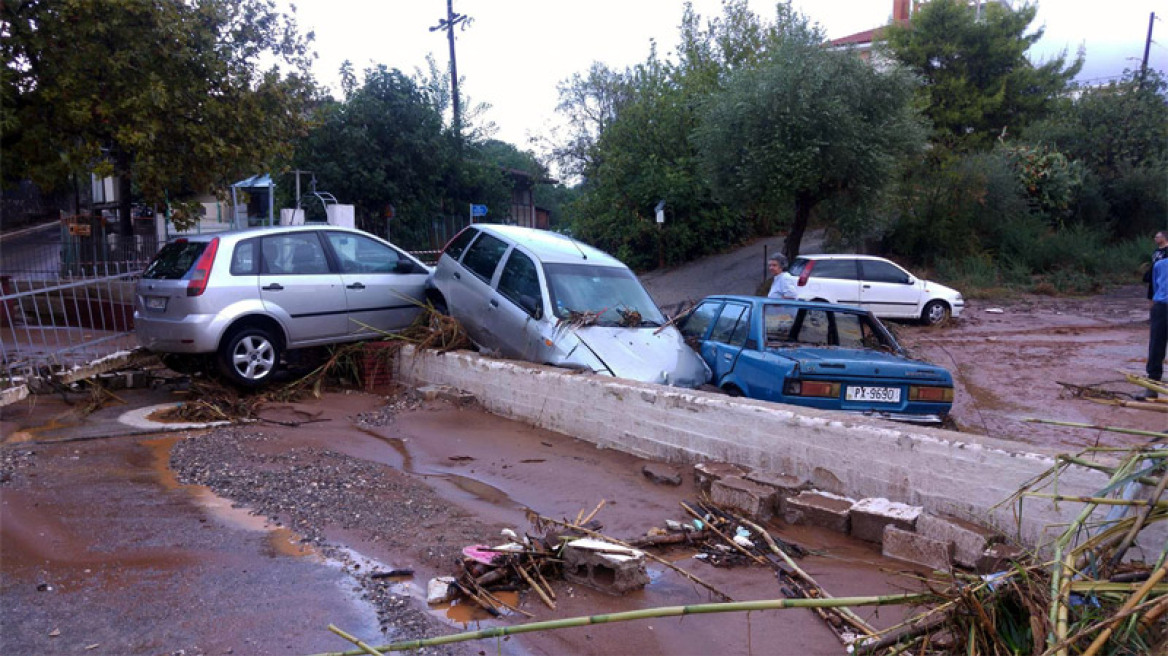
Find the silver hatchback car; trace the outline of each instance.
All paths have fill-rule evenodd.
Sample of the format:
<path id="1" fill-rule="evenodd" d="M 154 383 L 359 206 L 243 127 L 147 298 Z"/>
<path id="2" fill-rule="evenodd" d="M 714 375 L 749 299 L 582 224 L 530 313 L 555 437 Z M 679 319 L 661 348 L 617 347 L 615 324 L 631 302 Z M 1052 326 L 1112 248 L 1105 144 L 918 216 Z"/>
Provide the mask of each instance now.
<path id="1" fill-rule="evenodd" d="M 141 346 L 156 353 L 210 356 L 228 379 L 241 387 L 257 387 L 269 381 L 286 350 L 365 339 L 409 326 L 421 310 L 429 268 L 392 244 L 361 231 L 331 226 L 298 226 L 244 230 L 182 237 L 166 243 L 146 269 L 136 287 L 134 326 Z"/>
<path id="2" fill-rule="evenodd" d="M 445 310 L 462 324 L 473 341 L 483 350 L 508 357 L 647 382 L 694 388 L 707 382 L 710 372 L 701 358 L 686 345 L 679 331 L 668 323 L 634 274 L 619 260 L 568 237 L 548 231 L 513 226 L 476 224 L 464 229 L 445 247 L 429 283 L 428 297 L 435 307 Z"/>

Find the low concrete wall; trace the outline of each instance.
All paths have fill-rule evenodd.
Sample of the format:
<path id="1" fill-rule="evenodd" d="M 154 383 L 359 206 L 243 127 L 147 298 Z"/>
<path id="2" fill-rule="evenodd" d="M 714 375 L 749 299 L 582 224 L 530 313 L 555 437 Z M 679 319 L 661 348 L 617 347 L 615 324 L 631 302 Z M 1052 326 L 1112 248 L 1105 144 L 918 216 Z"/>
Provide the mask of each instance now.
<path id="1" fill-rule="evenodd" d="M 1031 545 L 1042 544 L 1063 530 L 1051 525 L 1070 521 L 1083 507 L 1077 503 L 1054 504 L 1041 498 L 1026 501 L 1018 530 L 1014 506 L 992 509 L 1031 479 L 1053 465 L 1052 456 L 1018 451 L 1019 445 L 990 438 L 702 392 L 668 388 L 518 362 L 491 359 L 467 352 L 417 354 L 407 349 L 397 361 L 397 379 L 412 383 L 450 385 L 473 393 L 484 407 L 496 414 L 648 458 L 686 464 L 710 460 L 742 464 L 758 470 L 801 477 L 822 490 L 854 498 L 879 497 L 919 506 L 935 513 L 950 513 L 995 526 Z M 1075 466 L 1058 477 L 1059 494 L 1090 495 L 1103 488 L 1108 478 L 1095 471 Z"/>

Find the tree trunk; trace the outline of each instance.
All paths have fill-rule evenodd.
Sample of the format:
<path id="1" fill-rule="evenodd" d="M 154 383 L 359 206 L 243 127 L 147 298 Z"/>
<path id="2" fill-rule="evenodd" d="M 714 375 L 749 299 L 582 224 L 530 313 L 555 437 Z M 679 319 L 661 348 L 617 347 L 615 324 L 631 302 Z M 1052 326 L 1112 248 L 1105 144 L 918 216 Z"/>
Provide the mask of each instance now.
<path id="1" fill-rule="evenodd" d="M 118 178 L 118 200 L 119 234 L 128 237 L 133 235 L 132 205 L 131 195 L 132 191 L 131 176 L 130 172 L 131 162 L 130 156 L 123 152 L 118 152 L 115 156 L 115 172 Z"/>
<path id="2" fill-rule="evenodd" d="M 783 252 L 789 263 L 793 262 L 800 252 L 800 245 L 808 223 L 811 211 L 816 203 L 814 196 L 806 194 L 801 194 L 796 197 L 795 206 L 795 216 L 788 236 L 785 241 Z"/>

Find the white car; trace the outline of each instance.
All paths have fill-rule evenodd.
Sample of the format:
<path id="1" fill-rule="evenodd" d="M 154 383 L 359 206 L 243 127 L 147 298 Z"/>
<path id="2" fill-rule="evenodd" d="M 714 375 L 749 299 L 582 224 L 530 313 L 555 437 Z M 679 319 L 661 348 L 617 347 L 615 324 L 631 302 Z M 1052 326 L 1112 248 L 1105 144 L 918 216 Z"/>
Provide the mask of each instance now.
<path id="1" fill-rule="evenodd" d="M 928 325 L 936 325 L 950 318 L 959 316 L 964 308 L 962 293 L 943 285 L 919 278 L 892 262 L 883 258 L 861 255 L 820 255 L 799 256 L 782 275 L 793 279 L 797 300 L 829 302 L 857 306 L 870 311 L 880 318 L 917 319 Z"/>
<path id="2" fill-rule="evenodd" d="M 435 307 L 458 319 L 480 350 L 512 358 L 653 383 L 694 388 L 706 383 L 710 374 L 703 360 L 685 343 L 680 333 L 666 319 L 633 273 L 617 259 L 569 237 L 542 230 L 503 225 L 475 224 L 464 229 L 445 247 L 427 286 L 427 297 Z"/>

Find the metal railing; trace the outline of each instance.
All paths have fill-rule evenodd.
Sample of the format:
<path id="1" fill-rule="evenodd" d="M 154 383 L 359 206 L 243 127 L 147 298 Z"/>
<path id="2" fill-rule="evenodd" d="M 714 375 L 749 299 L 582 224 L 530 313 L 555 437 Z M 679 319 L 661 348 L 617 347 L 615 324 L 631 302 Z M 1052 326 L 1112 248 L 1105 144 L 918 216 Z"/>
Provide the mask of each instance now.
<path id="1" fill-rule="evenodd" d="M 1 277 L 0 314 L 0 389 L 52 377 L 121 352 L 131 350 L 137 345 L 133 333 L 133 308 L 134 286 L 141 273 L 141 266 L 132 262 L 105 262 L 88 267 L 78 266 L 73 274 L 52 279 L 39 279 L 5 275 Z"/>

